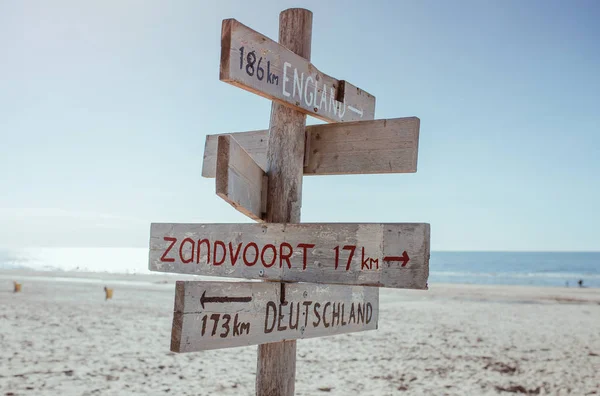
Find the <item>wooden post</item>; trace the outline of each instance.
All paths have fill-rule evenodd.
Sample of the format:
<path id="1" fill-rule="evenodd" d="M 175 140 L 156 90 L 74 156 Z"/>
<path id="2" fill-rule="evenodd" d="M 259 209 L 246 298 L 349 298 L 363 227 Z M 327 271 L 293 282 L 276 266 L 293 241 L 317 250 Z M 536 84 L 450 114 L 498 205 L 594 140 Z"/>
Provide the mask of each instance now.
<path id="1" fill-rule="evenodd" d="M 277 223 L 300 223 L 301 214 L 302 182 L 304 158 L 306 115 L 289 107 L 273 102 L 269 130 L 267 162 L 268 187 L 267 192 L 267 210 L 266 221 Z M 295 384 L 296 354 L 296 341 L 285 341 L 283 342 L 259 345 L 256 378 L 256 396 L 294 396 Z M 295 53 L 309 60 L 311 54 L 312 12 L 305 9 L 293 8 L 280 12 L 279 31 L 279 43 Z"/>

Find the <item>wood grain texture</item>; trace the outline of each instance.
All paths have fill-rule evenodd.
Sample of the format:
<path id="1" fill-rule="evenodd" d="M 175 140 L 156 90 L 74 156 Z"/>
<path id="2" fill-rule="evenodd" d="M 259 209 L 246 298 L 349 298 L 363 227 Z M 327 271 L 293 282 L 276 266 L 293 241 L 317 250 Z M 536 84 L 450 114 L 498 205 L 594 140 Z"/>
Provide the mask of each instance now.
<path id="1" fill-rule="evenodd" d="M 276 343 L 260 344 L 257 351 L 256 396 L 275 396 L 280 395 L 291 396 L 295 395 L 296 348 L 296 340 L 287 340 Z"/>
<path id="2" fill-rule="evenodd" d="M 274 41 L 233 19 L 227 19 L 222 22 L 220 80 L 267 98 L 328 122 L 342 122 L 364 120 L 373 120 L 375 111 L 375 97 L 347 82 L 338 80 L 323 73 L 310 63 L 310 57 L 302 55 L 306 51 L 310 52 L 310 45 L 305 39 L 299 52 L 290 49 L 297 36 L 280 32 L 280 44 Z M 348 62 L 352 61 L 353 56 L 348 53 Z M 286 43 L 282 39 L 291 41 Z"/>
<path id="3" fill-rule="evenodd" d="M 221 134 L 206 135 L 202 171 L 202 176 L 208 178 L 214 178 L 216 174 L 217 153 L 218 139 L 221 136 L 231 135 L 237 142 L 263 170 L 267 170 L 267 164 L 268 130 L 260 130 L 256 131 Z"/>
<path id="4" fill-rule="evenodd" d="M 396 288 L 427 289 L 430 251 L 430 224 L 412 223 L 318 223 L 284 224 L 269 223 L 257 224 L 169 224 L 153 223 L 151 229 L 149 267 L 152 271 L 277 281 L 306 282 L 325 284 L 345 284 Z M 404 251 L 408 257 L 407 263 L 403 259 Z M 385 258 L 400 258 L 390 261 Z"/>
<path id="5" fill-rule="evenodd" d="M 410 173 L 417 172 L 420 120 L 416 117 L 401 118 L 354 122 L 313 125 L 305 127 L 306 140 L 305 147 L 310 148 L 304 153 L 303 176 L 320 175 Z M 267 169 L 268 130 L 229 133 L 248 153 L 258 166 L 265 170 Z M 202 173 L 202 177 L 215 177 L 218 138 L 223 134 L 207 135 L 206 139 Z"/>
<path id="6" fill-rule="evenodd" d="M 271 282 L 223 282 L 179 281 L 176 285 L 175 307 L 171 346 L 172 352 L 189 352 L 270 343 L 286 340 L 303 339 L 376 329 L 378 321 L 378 310 L 379 289 L 370 287 L 303 284 L 286 284 L 283 301 L 280 284 Z"/>
<path id="7" fill-rule="evenodd" d="M 263 170 L 259 167 L 245 150 L 229 135 L 223 135 L 218 138 L 216 177 L 216 193 L 237 210 L 256 221 L 262 222 L 264 217 L 263 203 L 266 198 L 266 190 L 262 190 L 266 185 L 262 182 L 266 176 Z"/>
<path id="8" fill-rule="evenodd" d="M 267 222 L 280 223 L 299 223 L 302 192 L 302 183 L 304 152 L 304 133 L 306 125 L 306 114 L 280 103 L 274 101 L 272 105 L 267 147 L 266 169 L 268 177 L 267 212 Z M 312 19 L 312 12 L 302 9 L 289 9 L 280 13 L 279 30 L 279 44 L 273 43 L 279 48 L 283 46 L 283 53 L 288 53 L 297 58 L 299 62 L 308 63 L 311 55 Z"/>
<path id="9" fill-rule="evenodd" d="M 299 223 L 302 193 L 302 169 L 304 153 L 304 132 L 306 124 L 306 114 L 286 105 L 282 102 L 272 101 L 267 154 L 267 167 L 268 183 L 266 205 L 266 221 L 276 223 Z M 278 395 L 293 396 L 295 392 L 296 340 L 286 340 L 281 342 L 258 345 L 257 357 L 256 396 L 274 396 Z M 283 47 L 282 53 L 286 53 L 302 64 L 310 63 L 313 13 L 305 9 L 293 8 L 281 12 L 279 18 L 279 44 L 274 43 L 273 49 Z M 280 290 L 285 290 L 286 285 L 280 284 Z M 279 65 L 286 63 L 279 59 Z M 281 85 L 285 87 L 285 78 Z"/>
<path id="10" fill-rule="evenodd" d="M 420 121 L 418 117 L 410 117 L 359 122 L 330 124 L 323 128 L 319 126 L 309 126 L 307 129 L 310 151 L 307 155 L 307 164 L 304 169 L 304 175 L 370 174 L 381 173 L 414 173 L 417 169 L 418 148 Z"/>

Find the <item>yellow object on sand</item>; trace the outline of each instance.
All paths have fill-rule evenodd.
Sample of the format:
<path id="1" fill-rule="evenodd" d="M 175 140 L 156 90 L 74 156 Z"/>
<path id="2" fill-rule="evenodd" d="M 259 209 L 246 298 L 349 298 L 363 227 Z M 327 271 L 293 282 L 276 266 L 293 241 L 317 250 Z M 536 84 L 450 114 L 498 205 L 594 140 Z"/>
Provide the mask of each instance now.
<path id="1" fill-rule="evenodd" d="M 14 287 L 14 293 L 21 292 L 22 284 L 20 283 L 16 283 L 18 282 L 13 281 Z"/>
<path id="2" fill-rule="evenodd" d="M 113 293 L 113 289 L 112 289 L 105 287 L 104 286 L 105 296 L 105 300 L 112 299 Z"/>

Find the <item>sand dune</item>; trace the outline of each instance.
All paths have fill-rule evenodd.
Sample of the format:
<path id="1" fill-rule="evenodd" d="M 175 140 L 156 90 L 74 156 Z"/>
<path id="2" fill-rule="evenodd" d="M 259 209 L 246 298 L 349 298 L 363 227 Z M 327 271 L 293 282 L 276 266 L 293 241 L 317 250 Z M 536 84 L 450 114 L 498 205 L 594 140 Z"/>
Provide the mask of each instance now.
<path id="1" fill-rule="evenodd" d="M 296 395 L 422 395 L 568 394 L 579 395 L 600 394 L 600 289 L 594 289 L 451 285 L 434 285 L 427 292 L 382 289 L 381 296 L 379 329 L 374 331 L 298 341 Z M 169 349 L 175 279 L 184 277 L 89 274 L 78 274 L 78 281 L 64 279 L 73 275 L 14 271 L 3 271 L 0 275 L 0 395 L 28 395 L 254 395 L 256 346 L 174 355 Z M 105 302 L 104 285 L 114 288 L 113 298 Z M 23 292 L 13 293 L 13 279 L 23 282 Z"/>

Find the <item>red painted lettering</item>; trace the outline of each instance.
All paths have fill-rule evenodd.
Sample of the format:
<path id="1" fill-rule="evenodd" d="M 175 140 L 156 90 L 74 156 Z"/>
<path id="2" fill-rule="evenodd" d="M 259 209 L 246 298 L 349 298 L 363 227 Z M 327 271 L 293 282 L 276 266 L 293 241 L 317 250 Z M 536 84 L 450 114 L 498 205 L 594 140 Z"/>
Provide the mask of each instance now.
<path id="1" fill-rule="evenodd" d="M 346 245 L 342 247 L 344 248 L 342 249 L 347 250 L 350 252 L 348 258 L 346 266 L 346 271 L 348 271 L 350 267 L 356 248 L 356 246 L 352 245 Z M 339 253 L 340 251 L 339 245 L 334 248 L 335 254 L 335 265 L 334 269 L 337 269 L 338 267 L 340 255 Z"/>
<path id="2" fill-rule="evenodd" d="M 166 241 L 171 242 L 171 243 L 164 252 L 160 259 L 161 262 L 173 262 L 176 260 L 173 258 L 167 258 L 166 256 L 177 241 L 177 238 L 169 237 L 164 236 L 166 237 L 162 238 Z"/>
<path id="3" fill-rule="evenodd" d="M 368 257 L 365 261 L 365 251 L 364 247 L 362 247 L 361 260 L 361 270 L 365 269 L 363 268 L 370 269 L 369 264 L 369 259 Z"/>
<path id="4" fill-rule="evenodd" d="M 301 243 L 296 246 L 303 249 L 303 270 L 305 270 L 307 266 L 307 249 L 311 249 L 315 247 L 315 244 L 307 244 Z"/>
<path id="5" fill-rule="evenodd" d="M 218 266 L 218 265 L 222 265 L 226 258 L 226 247 L 224 243 L 225 242 L 219 241 L 218 240 L 214 242 L 213 253 L 213 265 Z M 221 260 L 217 260 L 218 251 L 217 247 L 220 247 L 218 246 L 222 247 L 222 252 L 223 252 Z"/>
<path id="6" fill-rule="evenodd" d="M 197 247 L 196 245 L 197 250 L 196 259 L 196 263 L 199 264 L 201 259 L 201 248 L 202 244 L 206 244 L 207 252 L 207 258 L 206 263 L 210 265 L 210 250 L 211 248 L 210 243 L 208 239 L 202 239 L 197 242 Z"/>
<path id="7" fill-rule="evenodd" d="M 342 248 L 345 250 L 349 250 L 350 252 L 347 263 L 346 267 L 346 271 L 348 271 L 350 267 L 356 248 L 356 246 L 351 245 L 347 245 Z"/>
<path id="8" fill-rule="evenodd" d="M 271 267 L 275 262 L 277 257 L 277 253 L 276 248 L 273 244 L 268 244 L 263 247 L 263 248 L 261 252 L 261 256 L 260 256 L 263 266 L 267 268 Z M 271 249 L 273 254 L 273 255 L 272 259 L 270 263 L 267 263 L 265 259 L 265 253 L 267 249 Z"/>
<path id="9" fill-rule="evenodd" d="M 361 260 L 361 270 L 364 268 L 369 269 L 373 269 L 373 264 L 377 265 L 376 266 L 376 269 L 379 269 L 379 259 L 373 259 L 369 257 L 365 257 L 365 249 L 366 248 L 362 247 Z"/>
<path id="10" fill-rule="evenodd" d="M 193 262 L 194 256 L 194 242 L 195 241 L 190 238 L 186 238 L 180 243 L 179 254 L 180 260 L 185 264 L 192 262 Z M 191 244 L 191 255 L 189 259 L 185 259 L 183 256 L 183 251 L 184 245 L 186 242 Z"/>
<path id="11" fill-rule="evenodd" d="M 293 252 L 293 248 L 289 243 L 285 242 L 282 242 L 280 246 L 280 254 L 279 252 L 280 261 L 279 259 L 281 269 L 283 267 L 283 263 L 284 259 L 287 262 L 288 268 L 291 268 L 290 257 L 292 256 Z M 284 254 L 283 248 L 285 247 L 288 249 L 288 252 Z"/>
<path id="12" fill-rule="evenodd" d="M 259 252 L 257 244 L 253 242 L 251 242 L 245 246 L 243 253 L 243 260 L 246 266 L 251 266 L 255 265 L 258 260 L 259 256 Z M 254 257 L 254 261 L 250 262 L 247 256 L 248 248 L 252 246 L 254 248 L 255 252 Z"/>
<path id="13" fill-rule="evenodd" d="M 239 253 L 241 249 L 242 244 L 241 242 L 239 243 L 236 251 L 234 255 L 233 251 L 233 247 L 231 242 L 229 242 L 229 249 L 232 265 L 233 266 L 235 266 L 236 263 L 238 258 Z"/>
<path id="14" fill-rule="evenodd" d="M 365 250 L 363 246 L 362 248 L 361 266 L 361 270 L 366 269 L 371 269 L 372 265 L 372 262 L 370 265 L 370 258 L 367 257 L 366 261 L 365 258 Z"/>

